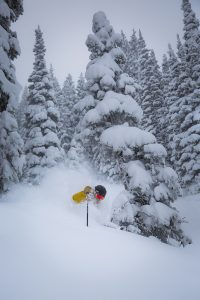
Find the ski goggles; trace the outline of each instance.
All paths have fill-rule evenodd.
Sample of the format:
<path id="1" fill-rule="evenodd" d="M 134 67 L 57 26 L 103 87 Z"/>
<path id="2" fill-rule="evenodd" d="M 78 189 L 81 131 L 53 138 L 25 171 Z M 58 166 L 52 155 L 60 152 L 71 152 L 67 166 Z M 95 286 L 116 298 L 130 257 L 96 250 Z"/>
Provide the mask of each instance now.
<path id="1" fill-rule="evenodd" d="M 101 195 L 96 193 L 95 195 L 96 199 L 101 200 L 105 199 L 103 198 L 105 197 Z"/>

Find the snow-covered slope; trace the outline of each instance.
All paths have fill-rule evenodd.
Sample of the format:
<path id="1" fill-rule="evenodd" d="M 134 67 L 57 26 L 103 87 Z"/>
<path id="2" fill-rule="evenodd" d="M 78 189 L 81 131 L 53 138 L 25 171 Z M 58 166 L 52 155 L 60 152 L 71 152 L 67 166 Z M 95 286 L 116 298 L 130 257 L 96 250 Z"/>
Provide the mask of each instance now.
<path id="1" fill-rule="evenodd" d="M 177 206 L 181 213 L 186 216 L 189 222 L 184 224 L 184 230 L 193 238 L 193 244 L 184 248 L 177 248 L 163 244 L 153 238 L 148 238 L 103 226 L 102 223 L 107 221 L 111 204 L 113 200 L 122 189 L 122 187 L 102 180 L 90 171 L 84 170 L 80 171 L 68 170 L 64 167 L 51 170 L 41 184 L 37 187 L 18 185 L 0 199 L 0 299 L 9 300 L 100 300 L 200 300 L 200 287 L 199 283 L 200 273 L 200 195 L 179 199 Z M 70 198 L 73 193 L 80 190 L 86 185 L 95 185 L 99 183 L 105 185 L 108 191 L 108 195 L 100 208 L 89 205 L 90 213 L 89 228 L 86 227 L 86 205 L 75 205 Z"/>

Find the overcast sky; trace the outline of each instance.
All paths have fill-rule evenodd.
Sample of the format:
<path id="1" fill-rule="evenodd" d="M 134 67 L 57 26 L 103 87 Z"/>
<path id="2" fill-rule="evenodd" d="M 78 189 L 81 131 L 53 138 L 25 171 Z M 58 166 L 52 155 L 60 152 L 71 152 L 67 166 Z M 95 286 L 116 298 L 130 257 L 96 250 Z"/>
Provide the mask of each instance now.
<path id="1" fill-rule="evenodd" d="M 62 85 L 68 73 L 71 73 L 76 81 L 81 72 L 85 73 L 86 66 L 89 60 L 89 53 L 85 45 L 85 41 L 92 28 L 92 18 L 94 13 L 100 10 L 105 12 L 116 33 L 123 30 L 128 37 L 130 37 L 133 27 L 137 32 L 140 28 L 148 47 L 154 49 L 159 62 L 161 62 L 163 54 L 167 52 L 167 46 L 169 42 L 175 47 L 176 45 L 176 35 L 178 32 L 182 38 L 183 32 L 183 13 L 181 9 L 182 0 L 55 0 L 24 0 L 24 13 L 13 26 L 13 29 L 17 31 L 21 49 L 21 56 L 15 61 L 17 78 L 22 87 L 26 84 L 27 80 L 33 69 L 33 47 L 35 39 L 35 28 L 40 25 L 44 38 L 47 51 L 46 56 L 47 67 L 51 62 L 56 76 Z M 200 0 L 190 0 L 197 17 L 200 19 Z"/>

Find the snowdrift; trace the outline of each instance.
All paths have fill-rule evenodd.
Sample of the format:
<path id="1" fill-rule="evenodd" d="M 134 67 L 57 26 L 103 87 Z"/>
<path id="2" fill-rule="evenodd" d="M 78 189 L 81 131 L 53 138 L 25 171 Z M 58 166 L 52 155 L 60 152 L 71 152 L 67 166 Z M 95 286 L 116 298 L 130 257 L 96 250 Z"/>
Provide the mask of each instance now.
<path id="1" fill-rule="evenodd" d="M 148 238 L 103 226 L 103 222 L 107 221 L 113 199 L 119 194 L 123 187 L 106 182 L 90 171 L 84 170 L 80 171 L 70 170 L 63 167 L 51 169 L 39 186 L 18 185 L 13 187 L 8 194 L 0 198 L 0 299 L 5 300 L 46 300 L 65 299 L 76 300 L 81 299 L 94 300 L 119 300 L 123 299 L 156 300 L 167 300 L 171 299 L 182 300 L 200 300 L 199 280 L 200 276 L 199 254 L 200 250 L 200 218 L 199 195 L 180 199 L 175 206 L 187 217 L 188 223 L 184 223 L 184 231 L 193 238 L 193 244 L 184 248 L 177 248 L 163 244 L 154 238 Z M 108 191 L 108 196 L 99 209 L 90 205 L 90 211 L 89 228 L 86 227 L 85 216 L 86 209 L 85 205 L 75 205 L 71 200 L 71 195 L 86 185 L 94 185 L 99 183 L 104 184 Z"/>

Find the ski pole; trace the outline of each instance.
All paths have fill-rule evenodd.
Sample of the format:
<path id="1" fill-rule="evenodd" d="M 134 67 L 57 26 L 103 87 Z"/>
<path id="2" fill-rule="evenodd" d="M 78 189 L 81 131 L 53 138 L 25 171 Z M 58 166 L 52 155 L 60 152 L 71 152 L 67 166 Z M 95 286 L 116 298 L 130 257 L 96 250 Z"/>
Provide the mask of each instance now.
<path id="1" fill-rule="evenodd" d="M 87 212 L 86 223 L 88 228 L 88 223 L 89 215 L 89 211 L 88 200 L 88 196 L 87 199 Z"/>

